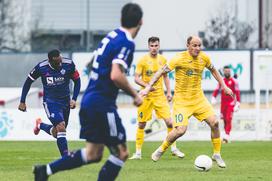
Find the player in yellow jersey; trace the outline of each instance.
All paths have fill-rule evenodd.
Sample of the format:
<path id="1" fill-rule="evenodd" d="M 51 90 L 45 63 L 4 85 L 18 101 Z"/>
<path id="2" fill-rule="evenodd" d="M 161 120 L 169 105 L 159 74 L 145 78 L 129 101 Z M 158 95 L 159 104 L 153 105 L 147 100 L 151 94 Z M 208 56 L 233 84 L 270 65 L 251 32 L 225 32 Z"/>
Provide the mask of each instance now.
<path id="1" fill-rule="evenodd" d="M 187 51 L 179 53 L 166 65 L 155 74 L 148 86 L 140 92 L 143 96 L 148 94 L 154 84 L 162 75 L 175 69 L 175 91 L 173 101 L 173 109 L 172 113 L 173 125 L 173 129 L 167 136 L 167 137 L 161 146 L 153 153 L 151 157 L 153 161 L 157 161 L 171 144 L 180 137 L 185 134 L 188 124 L 188 119 L 192 116 L 196 117 L 200 121 L 204 121 L 211 127 L 211 139 L 213 146 L 213 154 L 212 159 L 216 161 L 219 167 L 225 168 L 226 165 L 222 158 L 220 153 L 221 149 L 221 143 L 218 119 L 217 118 L 211 105 L 206 98 L 201 87 L 201 83 L 202 73 L 205 67 L 210 70 L 215 79 L 218 81 L 224 91 L 227 95 L 233 96 L 233 92 L 225 84 L 222 78 L 216 69 L 212 64 L 210 58 L 205 53 L 201 51 L 201 39 L 196 36 L 190 36 L 187 40 Z"/>
<path id="2" fill-rule="evenodd" d="M 152 113 L 154 109 L 157 117 L 164 120 L 166 124 L 168 132 L 172 131 L 172 123 L 170 111 L 170 107 L 168 101 L 171 101 L 172 98 L 170 86 L 170 82 L 167 74 L 163 74 L 165 75 L 157 81 L 152 88 L 152 92 L 147 96 L 143 99 L 143 103 L 138 109 L 138 126 L 136 136 L 136 151 L 130 159 L 141 159 L 141 151 L 144 140 L 144 129 L 146 125 L 147 121 L 152 120 Z M 135 82 L 143 88 L 147 86 L 153 75 L 165 65 L 166 65 L 167 61 L 163 56 L 159 54 L 160 41 L 158 37 L 150 37 L 148 40 L 149 53 L 140 58 L 136 67 L 135 78 Z M 176 148 L 175 141 L 171 147 L 172 154 L 181 158 L 183 158 L 184 154 Z M 167 90 L 167 95 L 164 94 L 163 81 Z"/>

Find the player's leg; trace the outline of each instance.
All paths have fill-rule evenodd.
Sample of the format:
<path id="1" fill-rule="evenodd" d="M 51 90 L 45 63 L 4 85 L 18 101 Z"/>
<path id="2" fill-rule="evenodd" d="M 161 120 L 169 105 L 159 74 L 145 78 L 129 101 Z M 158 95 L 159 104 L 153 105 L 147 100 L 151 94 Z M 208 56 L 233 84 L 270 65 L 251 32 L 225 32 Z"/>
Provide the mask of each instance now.
<path id="1" fill-rule="evenodd" d="M 128 150 L 126 144 L 126 135 L 125 130 L 121 122 L 121 120 L 116 110 L 111 110 L 111 111 L 107 113 L 108 124 L 106 126 L 105 139 L 105 143 L 109 149 L 111 154 L 108 159 L 102 167 L 99 173 L 99 176 L 98 181 L 111 181 L 115 180 L 128 157 Z"/>
<path id="2" fill-rule="evenodd" d="M 125 143 L 123 143 L 116 146 L 109 146 L 110 152 L 111 154 L 108 159 L 105 163 L 101 169 L 99 173 L 98 181 L 114 181 L 118 175 L 129 155 L 127 147 Z"/>
<path id="3" fill-rule="evenodd" d="M 35 166 L 34 169 L 35 179 L 40 177 L 45 179 L 40 179 L 40 181 L 46 180 L 49 175 L 56 173 L 59 171 L 71 169 L 79 167 L 85 164 L 98 162 L 101 160 L 104 148 L 105 136 L 105 128 L 108 124 L 106 123 L 105 116 L 103 113 L 97 111 L 93 108 L 81 108 L 79 113 L 80 119 L 81 128 L 80 133 L 80 138 L 86 139 L 86 148 L 76 151 L 64 156 L 60 159 L 53 162 L 47 165 Z"/>
<path id="4" fill-rule="evenodd" d="M 142 147 L 144 140 L 144 131 L 146 124 L 146 122 L 152 119 L 152 115 L 153 105 L 152 100 L 148 98 L 149 99 L 145 98 L 143 101 L 143 104 L 139 107 L 137 113 L 138 111 L 137 121 L 138 119 L 138 127 L 136 131 L 136 151 L 133 155 L 133 156 L 128 159 L 141 159 L 141 153 Z"/>
<path id="5" fill-rule="evenodd" d="M 39 134 L 40 130 L 42 130 L 47 133 L 47 134 L 52 135 L 53 125 L 44 123 L 42 122 L 41 118 L 37 118 L 35 122 L 35 126 L 33 130 L 34 134 L 37 135 Z M 46 102 L 44 102 L 43 105 L 46 113 L 48 117 L 50 117 L 50 113 L 48 109 L 48 106 Z"/>
<path id="6" fill-rule="evenodd" d="M 172 144 L 180 137 L 186 133 L 188 122 L 188 118 L 190 117 L 191 113 L 190 109 L 179 104 L 174 102 L 173 109 L 172 121 L 173 125 L 173 130 L 170 132 L 169 133 L 164 141 L 160 147 L 154 152 L 153 153 L 151 157 L 153 161 L 158 161 L 163 154 L 168 148 Z"/>
<path id="7" fill-rule="evenodd" d="M 77 150 L 78 151 L 72 152 L 71 152 L 67 155 L 66 155 L 61 158 L 50 163 L 46 165 L 38 165 L 34 166 L 34 170 L 33 172 L 35 176 L 35 181 L 45 181 L 51 175 L 56 173 L 60 171 L 68 170 L 80 167 L 81 166 L 87 164 L 99 162 L 101 160 L 103 153 L 104 146 L 103 144 L 99 144 L 87 142 L 85 148 Z"/>
<path id="8" fill-rule="evenodd" d="M 212 158 L 216 161 L 219 166 L 223 168 L 227 166 L 226 165 L 221 156 L 221 142 L 219 126 L 219 122 L 216 116 L 212 106 L 205 97 L 201 100 L 200 100 L 196 107 L 193 115 L 199 120 L 201 121 L 205 120 L 206 123 L 210 126 L 211 130 L 211 139 L 213 147 L 213 154 Z"/>
<path id="9" fill-rule="evenodd" d="M 163 119 L 167 127 L 167 131 L 168 135 L 173 129 L 173 126 L 170 111 L 170 107 L 168 102 L 165 96 L 164 95 L 160 97 L 159 97 L 156 99 L 154 99 L 154 107 L 156 115 L 158 119 Z M 172 155 L 176 156 L 180 158 L 182 158 L 185 156 L 176 146 L 176 141 L 174 141 L 171 145 L 171 149 Z"/>
<path id="10" fill-rule="evenodd" d="M 232 126 L 233 109 L 233 106 L 228 106 L 228 107 L 225 114 L 224 118 L 225 126 L 224 125 L 225 131 L 225 136 L 223 137 L 223 141 L 224 143 L 228 143 L 230 140 L 230 134 Z"/>

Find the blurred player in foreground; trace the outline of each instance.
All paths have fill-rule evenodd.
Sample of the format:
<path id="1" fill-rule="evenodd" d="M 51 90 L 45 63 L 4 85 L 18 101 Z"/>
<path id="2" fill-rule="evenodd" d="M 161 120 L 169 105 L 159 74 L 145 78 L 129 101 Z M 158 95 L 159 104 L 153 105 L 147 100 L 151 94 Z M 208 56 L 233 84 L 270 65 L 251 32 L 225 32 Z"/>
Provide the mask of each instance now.
<path id="1" fill-rule="evenodd" d="M 48 118 L 53 125 L 46 124 L 41 121 L 41 119 L 36 119 L 36 124 L 34 130 L 35 135 L 39 134 L 39 131 L 42 130 L 56 138 L 58 147 L 61 154 L 63 156 L 68 154 L 68 147 L 66 137 L 66 128 L 68 124 L 70 109 L 74 109 L 76 107 L 76 103 L 77 97 L 80 91 L 80 79 L 79 74 L 75 67 L 75 65 L 71 59 L 66 58 L 62 57 L 59 50 L 55 49 L 48 53 L 48 59 L 45 60 L 37 64 L 34 68 L 28 75 L 23 87 L 22 92 L 20 103 L 18 109 L 22 111 L 26 111 L 26 105 L 25 101 L 29 90 L 32 84 L 37 78 L 41 77 L 41 82 L 42 80 L 44 94 L 43 101 L 43 105 Z M 69 85 L 71 78 L 74 82 L 74 90 L 72 100 L 70 97 L 70 92 Z"/>
<path id="2" fill-rule="evenodd" d="M 101 42 L 96 52 L 91 72 L 89 84 L 83 96 L 79 115 L 81 125 L 80 138 L 86 139 L 86 147 L 70 153 L 70 154 L 46 165 L 38 165 L 34 167 L 35 181 L 42 181 L 47 180 L 48 176 L 58 172 L 75 168 L 88 164 L 100 162 L 103 155 L 104 147 L 107 146 L 110 152 L 110 156 L 101 169 L 98 176 L 98 181 L 110 181 L 115 180 L 124 163 L 128 157 L 128 150 L 126 144 L 126 134 L 120 118 L 117 112 L 116 99 L 120 88 L 134 98 L 134 105 L 138 106 L 142 104 L 142 99 L 129 83 L 126 77 L 126 72 L 132 61 L 135 48 L 133 38 L 135 38 L 142 24 L 142 17 L 143 13 L 139 5 L 132 3 L 128 3 L 122 8 L 121 23 L 121 27 L 110 32 Z"/>
<path id="3" fill-rule="evenodd" d="M 146 122 L 152 119 L 152 113 L 154 109 L 158 119 L 163 119 L 166 124 L 169 133 L 172 129 L 172 123 L 170 111 L 170 107 L 168 101 L 170 102 L 172 98 L 170 85 L 170 81 L 167 74 L 164 74 L 152 88 L 152 92 L 151 92 L 143 99 L 143 103 L 138 109 L 138 126 L 136 136 L 136 151 L 130 159 L 141 159 L 141 151 L 144 140 L 144 130 L 146 126 Z M 148 40 L 149 53 L 140 58 L 136 67 L 135 78 L 135 82 L 143 88 L 147 86 L 153 75 L 167 63 L 167 61 L 159 52 L 160 45 L 160 41 L 158 37 L 150 37 Z M 183 158 L 185 155 L 176 148 L 176 141 L 171 146 L 171 150 L 173 155 Z M 164 81 L 167 92 L 166 97 L 164 93 L 163 81 Z"/>
<path id="4" fill-rule="evenodd" d="M 223 73 L 224 71 L 224 76 L 225 78 L 223 79 L 225 83 L 233 92 L 235 96 L 235 97 L 227 96 L 223 90 L 221 90 L 221 107 L 220 111 L 221 113 L 221 117 L 224 121 L 224 126 L 225 134 L 223 137 L 223 143 L 228 143 L 230 140 L 230 134 L 232 126 L 232 122 L 233 114 L 234 110 L 236 113 L 239 109 L 240 105 L 240 92 L 237 80 L 236 80 L 232 77 L 231 76 L 231 70 L 229 66 L 224 66 Z M 212 104 L 216 104 L 216 97 L 221 89 L 221 85 L 219 83 L 217 87 L 214 91 L 212 95 L 212 101 L 211 99 Z"/>
<path id="5" fill-rule="evenodd" d="M 175 91 L 173 101 L 173 109 L 172 113 L 173 125 L 173 130 L 168 135 L 166 139 L 163 143 L 152 155 L 152 160 L 157 162 L 169 146 L 178 138 L 185 134 L 188 126 L 188 120 L 192 115 L 200 121 L 204 121 L 211 127 L 211 138 L 213 146 L 213 151 L 214 153 L 212 157 L 220 167 L 224 168 L 226 165 L 222 158 L 220 153 L 221 149 L 221 141 L 220 137 L 219 124 L 214 111 L 212 107 L 206 98 L 201 87 L 201 83 L 202 73 L 205 67 L 210 70 L 215 79 L 219 82 L 222 88 L 227 95 L 233 95 L 232 91 L 225 84 L 222 78 L 216 69 L 212 64 L 210 58 L 205 53 L 201 51 L 201 39 L 196 36 L 190 36 L 187 40 L 187 51 L 179 53 L 166 65 L 154 75 L 148 86 L 139 93 L 142 95 L 147 95 L 156 81 L 164 74 L 169 72 L 175 69 Z"/>

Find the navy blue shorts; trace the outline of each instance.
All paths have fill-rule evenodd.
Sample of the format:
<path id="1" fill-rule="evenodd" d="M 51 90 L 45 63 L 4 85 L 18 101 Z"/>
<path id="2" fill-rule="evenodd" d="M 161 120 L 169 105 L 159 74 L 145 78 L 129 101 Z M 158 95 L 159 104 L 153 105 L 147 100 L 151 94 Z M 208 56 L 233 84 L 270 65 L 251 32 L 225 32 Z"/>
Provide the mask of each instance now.
<path id="1" fill-rule="evenodd" d="M 116 109 L 114 108 L 110 108 L 107 110 L 95 108 L 94 107 L 92 108 L 81 108 L 79 113 L 80 119 L 81 129 L 80 134 L 80 138 L 84 139 L 88 142 L 99 144 L 104 144 L 107 146 L 113 146 L 127 142 L 126 141 L 126 135 L 125 130 L 121 122 L 121 119 L 118 114 Z"/>
<path id="2" fill-rule="evenodd" d="M 65 126 L 67 127 L 70 113 L 70 108 L 69 104 L 65 104 L 54 102 L 44 102 L 43 105 L 48 118 L 54 126 L 58 125 L 59 123 L 63 121 L 65 122 Z"/>

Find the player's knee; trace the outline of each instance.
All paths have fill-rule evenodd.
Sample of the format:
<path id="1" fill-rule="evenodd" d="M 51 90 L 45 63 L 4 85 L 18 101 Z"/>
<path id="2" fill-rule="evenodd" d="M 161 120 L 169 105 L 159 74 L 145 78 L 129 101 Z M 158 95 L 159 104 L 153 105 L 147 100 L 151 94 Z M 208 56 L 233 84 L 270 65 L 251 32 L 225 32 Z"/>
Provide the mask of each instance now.
<path id="1" fill-rule="evenodd" d="M 119 157 L 120 160 L 125 161 L 128 159 L 129 155 L 129 154 L 128 150 L 124 150 L 126 151 L 121 151 L 118 157 Z"/>
<path id="2" fill-rule="evenodd" d="M 63 121 L 64 122 L 60 122 L 60 123 L 56 125 L 56 128 L 57 132 L 65 132 L 66 131 L 65 122 Z"/>
<path id="3" fill-rule="evenodd" d="M 146 125 L 146 122 L 139 122 L 138 125 L 139 130 L 140 129 L 144 129 Z"/>
<path id="4" fill-rule="evenodd" d="M 217 119 L 214 119 L 210 121 L 210 126 L 212 129 L 216 129 L 219 128 L 219 123 Z"/>
<path id="5" fill-rule="evenodd" d="M 179 126 L 175 128 L 175 129 L 177 136 L 182 136 L 186 131 L 186 127 L 182 126 Z"/>

